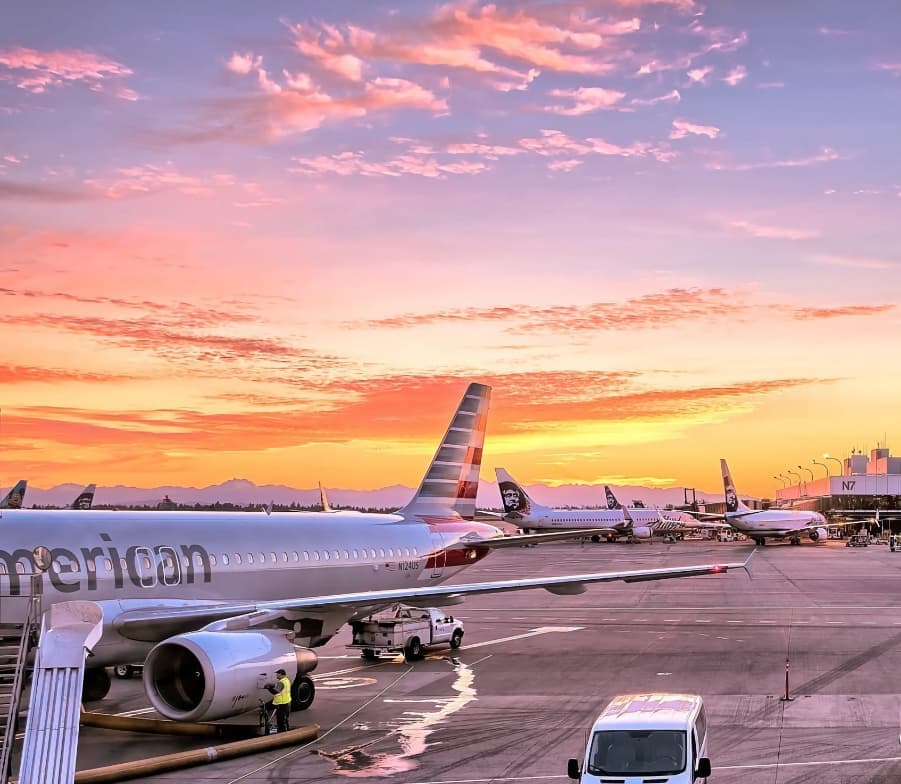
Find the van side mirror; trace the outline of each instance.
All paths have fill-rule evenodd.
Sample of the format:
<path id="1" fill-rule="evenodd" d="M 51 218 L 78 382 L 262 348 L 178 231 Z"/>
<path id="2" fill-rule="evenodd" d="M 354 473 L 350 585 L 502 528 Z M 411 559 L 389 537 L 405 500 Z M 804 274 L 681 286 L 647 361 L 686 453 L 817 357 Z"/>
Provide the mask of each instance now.
<path id="1" fill-rule="evenodd" d="M 569 779 L 574 779 L 578 780 L 581 775 L 581 771 L 578 760 L 574 758 L 570 758 L 568 761 L 567 771 Z"/>
<path id="2" fill-rule="evenodd" d="M 700 758 L 698 761 L 695 778 L 706 778 L 710 776 L 712 770 L 709 758 Z"/>

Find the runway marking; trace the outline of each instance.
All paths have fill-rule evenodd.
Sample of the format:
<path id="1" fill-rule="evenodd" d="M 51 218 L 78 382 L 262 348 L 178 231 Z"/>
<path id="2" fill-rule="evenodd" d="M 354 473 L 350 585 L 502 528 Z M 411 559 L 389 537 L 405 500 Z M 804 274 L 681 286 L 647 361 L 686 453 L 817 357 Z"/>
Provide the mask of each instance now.
<path id="1" fill-rule="evenodd" d="M 734 624 L 741 624 L 745 622 L 742 620 L 728 620 L 727 623 Z"/>
<path id="2" fill-rule="evenodd" d="M 744 765 L 718 766 L 714 767 L 714 771 L 733 770 L 762 769 L 790 767 L 802 767 L 843 764 L 853 764 L 895 762 L 901 761 L 901 757 L 897 756 L 893 757 L 853 759 L 809 761 L 801 762 L 786 762 Z"/>
<path id="3" fill-rule="evenodd" d="M 695 619 L 695 623 L 711 623 L 712 621 L 708 619 Z"/>
<path id="4" fill-rule="evenodd" d="M 773 620 L 760 620 L 759 623 L 762 624 L 774 624 L 777 622 Z"/>
<path id="5" fill-rule="evenodd" d="M 553 633 L 561 633 L 572 632 L 584 629 L 584 627 L 554 627 L 550 626 L 537 628 L 522 634 L 505 637 L 473 644 L 467 644 L 465 650 L 471 650 L 477 648 L 495 644 L 519 640 L 536 636 Z"/>
<path id="6" fill-rule="evenodd" d="M 668 618 L 664 619 L 661 619 L 665 622 L 680 622 L 681 619 L 677 619 Z"/>

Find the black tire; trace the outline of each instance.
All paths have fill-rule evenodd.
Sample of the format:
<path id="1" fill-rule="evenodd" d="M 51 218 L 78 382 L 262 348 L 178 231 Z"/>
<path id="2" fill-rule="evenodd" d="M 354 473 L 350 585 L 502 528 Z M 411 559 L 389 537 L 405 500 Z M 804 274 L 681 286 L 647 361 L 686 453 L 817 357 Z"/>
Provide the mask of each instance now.
<path id="1" fill-rule="evenodd" d="M 135 672 L 134 668 L 133 666 L 126 664 L 115 665 L 113 669 L 113 674 L 120 679 L 128 679 L 132 678 Z"/>
<path id="2" fill-rule="evenodd" d="M 453 649 L 459 649 L 461 645 L 463 636 L 463 630 L 459 629 L 455 629 L 450 640 L 450 647 Z"/>
<path id="3" fill-rule="evenodd" d="M 420 639 L 414 636 L 408 642 L 404 649 L 405 658 L 408 662 L 412 661 L 416 661 L 423 658 L 423 648 Z"/>
<path id="4" fill-rule="evenodd" d="M 371 649 L 363 649 L 361 652 L 361 657 L 365 660 L 371 661 L 379 658 L 377 652 Z"/>
<path id="5" fill-rule="evenodd" d="M 291 708 L 292 712 L 307 710 L 313 704 L 315 697 L 315 684 L 309 676 L 303 675 L 296 678 L 291 687 L 291 695 L 292 699 Z"/>
<path id="6" fill-rule="evenodd" d="M 601 539 L 599 535 L 592 535 L 589 540 L 593 543 L 600 543 Z"/>
<path id="7" fill-rule="evenodd" d="M 82 702 L 89 702 L 101 700 L 108 694 L 111 684 L 111 680 L 106 668 L 100 667 L 85 669 L 82 697 Z"/>

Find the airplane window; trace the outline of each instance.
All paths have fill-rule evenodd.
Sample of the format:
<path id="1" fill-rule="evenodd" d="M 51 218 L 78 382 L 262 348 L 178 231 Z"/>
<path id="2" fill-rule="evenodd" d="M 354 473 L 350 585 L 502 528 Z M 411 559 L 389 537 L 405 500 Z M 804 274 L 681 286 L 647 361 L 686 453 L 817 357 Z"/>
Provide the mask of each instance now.
<path id="1" fill-rule="evenodd" d="M 216 556 L 214 554 L 210 554 L 209 557 L 211 566 L 215 566 L 217 562 L 216 560 Z"/>
<path id="2" fill-rule="evenodd" d="M 403 549 L 405 558 L 410 556 L 410 550 L 408 547 L 404 547 Z"/>
<path id="3" fill-rule="evenodd" d="M 353 552 L 353 558 L 356 560 L 360 559 L 359 558 L 359 551 L 356 549 L 354 549 Z"/>
<path id="4" fill-rule="evenodd" d="M 183 564 L 186 568 L 190 565 L 189 560 L 187 556 L 183 556 L 182 559 Z"/>
<path id="5" fill-rule="evenodd" d="M 387 557 L 386 556 L 385 549 L 383 548 L 379 548 L 379 554 L 381 558 Z"/>
<path id="6" fill-rule="evenodd" d="M 297 551 L 292 551 L 292 555 L 294 563 L 295 562 L 299 562 L 299 555 Z"/>
<path id="7" fill-rule="evenodd" d="M 89 573 L 93 573 L 96 572 L 96 565 L 93 559 L 89 559 L 91 560 L 86 560 L 86 568 Z"/>
<path id="8" fill-rule="evenodd" d="M 323 553 L 324 560 L 330 560 L 330 555 L 329 551 L 325 550 Z"/>
<path id="9" fill-rule="evenodd" d="M 152 564 L 151 559 L 147 556 L 146 555 L 142 557 L 143 565 L 144 569 L 149 570 L 152 568 Z"/>
<path id="10" fill-rule="evenodd" d="M 418 556 L 418 548 L 414 546 L 412 551 L 414 556 Z"/>
<path id="11" fill-rule="evenodd" d="M 308 551 L 304 551 L 303 554 L 304 561 L 309 561 L 310 559 L 309 553 Z"/>
<path id="12" fill-rule="evenodd" d="M 339 560 L 340 558 L 340 552 L 337 550 L 334 551 L 334 556 L 335 560 Z"/>
<path id="13" fill-rule="evenodd" d="M 105 557 L 104 562 L 105 570 L 108 572 L 112 570 L 112 563 L 110 559 Z"/>
<path id="14" fill-rule="evenodd" d="M 265 565 L 266 561 L 265 554 L 261 552 L 259 555 L 259 562 L 261 565 Z"/>
<path id="15" fill-rule="evenodd" d="M 289 557 L 287 552 L 283 552 L 283 556 L 282 560 L 285 562 L 287 562 L 289 561 Z"/>
<path id="16" fill-rule="evenodd" d="M 344 558 L 348 560 L 350 559 L 350 555 L 349 551 L 345 549 L 344 552 Z"/>
<path id="17" fill-rule="evenodd" d="M 194 556 L 194 560 L 195 566 L 203 566 L 203 561 L 201 556 L 199 553 L 195 553 Z"/>
<path id="18" fill-rule="evenodd" d="M 0 563 L 0 574 L 7 574 L 7 570 L 5 564 Z"/>
<path id="19" fill-rule="evenodd" d="M 277 563 L 277 556 L 275 552 L 271 552 L 270 555 L 272 563 Z"/>
<path id="20" fill-rule="evenodd" d="M 235 553 L 235 561 L 238 565 L 242 564 L 242 558 L 240 554 L 239 553 Z"/>
<path id="21" fill-rule="evenodd" d="M 223 554 L 222 557 L 222 562 L 224 566 L 228 566 L 229 564 L 229 558 L 227 554 Z"/>
<path id="22" fill-rule="evenodd" d="M 321 559 L 320 552 L 318 551 L 314 551 L 313 556 L 314 554 L 314 560 L 318 561 Z"/>
<path id="23" fill-rule="evenodd" d="M 248 553 L 247 560 L 248 564 L 253 564 L 254 562 L 253 555 L 252 553 Z"/>
<path id="24" fill-rule="evenodd" d="M 123 570 L 123 571 L 127 571 L 127 564 L 124 558 L 120 558 L 120 565 Z"/>
<path id="25" fill-rule="evenodd" d="M 378 556 L 377 552 L 374 548 L 370 550 L 371 558 L 376 559 Z"/>

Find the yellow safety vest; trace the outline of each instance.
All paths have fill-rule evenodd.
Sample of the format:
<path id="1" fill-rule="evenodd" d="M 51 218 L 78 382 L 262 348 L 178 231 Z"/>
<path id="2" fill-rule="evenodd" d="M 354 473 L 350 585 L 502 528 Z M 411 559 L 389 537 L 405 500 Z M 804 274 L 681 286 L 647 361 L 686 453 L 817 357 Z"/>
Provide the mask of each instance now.
<path id="1" fill-rule="evenodd" d="M 291 700 L 290 681 L 286 676 L 278 680 L 283 685 L 283 689 L 275 695 L 272 701 L 274 705 L 289 704 Z"/>

